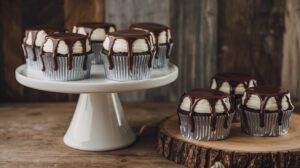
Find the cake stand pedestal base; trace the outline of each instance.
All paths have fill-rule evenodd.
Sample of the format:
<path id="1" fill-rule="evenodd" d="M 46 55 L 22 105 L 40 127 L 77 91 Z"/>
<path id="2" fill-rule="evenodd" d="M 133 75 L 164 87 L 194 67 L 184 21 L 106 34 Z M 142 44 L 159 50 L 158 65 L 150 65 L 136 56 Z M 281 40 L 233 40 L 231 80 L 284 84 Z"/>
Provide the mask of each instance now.
<path id="1" fill-rule="evenodd" d="M 300 115 L 293 114 L 291 118 L 291 123 L 288 135 L 277 137 L 256 137 L 247 135 L 241 132 L 239 123 L 234 123 L 232 124 L 230 136 L 226 140 L 212 141 L 205 141 L 187 140 L 181 136 L 179 129 L 177 116 L 170 117 L 160 124 L 158 138 L 158 150 L 164 157 L 177 163 L 182 164 L 188 167 L 212 167 L 216 168 L 223 167 L 251 167 L 255 168 L 268 167 L 274 167 L 279 168 L 283 167 L 290 168 L 300 167 Z"/>
<path id="2" fill-rule="evenodd" d="M 123 109 L 121 104 L 117 93 L 91 93 L 87 94 L 80 94 L 77 106 L 70 125 L 67 132 L 64 137 L 64 143 L 70 147 L 82 150 L 95 151 L 101 151 L 112 150 L 120 148 L 127 146 L 131 144 L 135 141 L 136 136 L 128 125 L 124 115 Z"/>

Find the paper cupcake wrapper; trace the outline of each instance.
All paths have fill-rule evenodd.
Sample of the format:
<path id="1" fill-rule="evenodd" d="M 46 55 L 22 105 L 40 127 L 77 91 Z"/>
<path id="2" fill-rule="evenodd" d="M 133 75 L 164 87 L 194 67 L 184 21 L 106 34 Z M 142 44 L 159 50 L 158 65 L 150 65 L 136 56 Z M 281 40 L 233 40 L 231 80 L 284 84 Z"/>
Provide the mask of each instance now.
<path id="1" fill-rule="evenodd" d="M 169 59 L 168 59 L 166 54 L 167 50 L 167 45 L 161 45 L 163 46 L 159 46 L 158 53 L 158 58 L 153 58 L 152 65 L 153 68 L 155 69 L 159 69 L 163 68 L 169 63 Z M 169 53 L 169 57 L 171 52 L 171 51 L 173 47 L 173 45 L 171 42 L 170 47 L 168 55 Z"/>
<path id="2" fill-rule="evenodd" d="M 278 120 L 277 122 L 278 116 L 278 112 L 270 113 L 264 113 L 264 127 L 260 127 L 260 120 L 259 113 L 257 112 L 253 112 L 248 110 L 244 110 L 245 115 L 241 115 L 241 123 L 243 123 L 243 125 L 242 130 L 246 133 L 250 135 L 257 136 L 279 136 L 287 134 L 288 132 L 290 122 L 290 118 L 292 111 L 292 110 L 283 111 L 282 124 L 278 126 Z"/>
<path id="3" fill-rule="evenodd" d="M 32 47 L 24 46 L 23 44 L 22 49 L 23 47 L 24 57 L 25 55 L 25 51 L 27 51 L 27 56 L 28 56 L 27 58 L 25 57 L 27 68 L 28 70 L 41 71 L 42 69 L 42 64 L 40 56 L 40 49 L 39 47 L 35 47 L 34 51 L 32 49 Z M 36 54 L 36 59 L 37 57 L 36 61 L 32 60 L 34 59 L 34 53 L 32 52 L 35 52 Z"/>
<path id="4" fill-rule="evenodd" d="M 188 115 L 186 114 L 179 113 L 180 121 L 180 131 L 183 137 L 194 140 L 208 140 L 206 141 L 213 140 L 219 140 L 224 139 L 229 136 L 232 121 L 234 116 L 234 112 L 229 114 L 228 122 L 228 126 L 226 129 L 224 126 L 225 119 L 225 115 L 221 115 L 217 116 L 216 124 L 216 128 L 213 132 L 211 126 L 212 117 L 210 116 L 196 116 L 198 115 L 193 116 L 194 120 L 195 126 L 194 132 L 191 132 L 190 124 Z"/>
<path id="5" fill-rule="evenodd" d="M 92 65 L 97 64 L 103 64 L 103 62 L 101 58 L 101 53 L 100 53 L 102 49 L 103 48 L 102 43 L 91 43 L 91 47 L 93 52 L 91 59 L 91 61 Z"/>
<path id="6" fill-rule="evenodd" d="M 134 80 L 138 80 L 149 79 L 150 77 L 150 73 L 151 69 L 149 68 L 148 63 L 151 58 L 150 54 L 144 55 L 145 54 L 135 55 L 133 57 L 133 63 L 132 70 L 129 70 L 128 65 L 128 56 L 120 55 L 114 55 L 112 56 L 114 65 L 113 69 L 109 69 L 109 65 L 108 58 L 106 54 L 102 54 L 102 59 L 104 63 L 104 66 L 106 77 L 111 80 L 122 81 Z"/>
<path id="7" fill-rule="evenodd" d="M 57 57 L 58 66 L 58 70 L 54 70 L 54 60 L 52 56 L 48 54 L 43 56 L 43 58 L 45 66 L 45 70 L 43 73 L 45 79 L 49 80 L 64 81 L 68 81 L 86 79 L 90 77 L 91 61 L 92 54 L 89 54 L 87 60 L 86 70 L 83 69 L 84 63 L 85 55 L 79 56 L 73 56 L 72 67 L 71 71 L 68 68 L 67 61 L 67 57 L 63 56 L 61 56 Z"/>

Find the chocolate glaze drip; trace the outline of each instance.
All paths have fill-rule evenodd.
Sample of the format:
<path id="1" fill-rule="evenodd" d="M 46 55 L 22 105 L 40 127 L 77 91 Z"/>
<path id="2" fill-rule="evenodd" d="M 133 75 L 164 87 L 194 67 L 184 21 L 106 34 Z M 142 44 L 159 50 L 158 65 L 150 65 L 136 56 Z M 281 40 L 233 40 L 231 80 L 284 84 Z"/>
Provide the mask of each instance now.
<path id="1" fill-rule="evenodd" d="M 139 39 L 145 39 L 146 42 L 151 56 L 148 63 L 149 69 L 152 65 L 152 62 L 153 54 L 151 50 L 150 35 L 149 33 L 143 31 L 135 30 L 123 30 L 121 31 L 112 32 L 108 33 L 109 43 L 109 48 L 107 53 L 109 64 L 109 69 L 113 69 L 114 68 L 113 59 L 113 55 L 114 53 L 113 48 L 116 40 L 118 39 L 122 39 L 126 41 L 127 42 L 128 50 L 128 55 L 127 53 L 128 59 L 128 64 L 129 70 L 132 70 L 133 62 L 133 52 L 132 52 L 134 40 L 135 41 Z"/>
<path id="2" fill-rule="evenodd" d="M 33 61 L 36 61 L 37 59 L 36 52 L 35 54 L 35 49 L 37 48 L 36 44 L 35 44 L 38 32 L 42 31 L 42 30 L 46 32 L 48 35 L 52 34 L 56 32 L 63 32 L 66 30 L 64 29 L 49 27 L 45 27 L 42 26 L 38 27 L 28 28 L 25 32 L 25 36 L 22 44 L 25 52 L 25 58 L 28 58 L 28 53 L 25 47 L 26 46 L 31 46 L 33 54 Z M 30 45 L 26 44 L 26 42 L 29 37 L 29 33 L 31 33 L 31 37 L 32 45 Z"/>
<path id="3" fill-rule="evenodd" d="M 82 54 L 86 55 L 85 56 L 83 67 L 84 70 L 86 70 L 87 59 L 87 55 L 86 46 L 87 37 L 83 35 L 72 33 L 57 33 L 59 34 L 54 34 L 47 36 L 41 48 L 41 53 L 40 53 L 43 66 L 42 70 L 45 71 L 45 66 L 44 62 L 43 57 L 45 54 L 45 50 L 44 52 L 43 47 L 47 40 L 51 40 L 53 43 L 53 49 L 52 56 L 54 60 L 54 70 L 57 70 L 58 68 L 58 59 L 57 61 L 58 53 L 58 46 L 60 41 L 64 41 L 66 44 L 68 48 L 68 52 L 66 56 L 67 56 L 68 60 L 67 65 L 69 70 L 71 70 L 73 66 L 72 63 L 74 54 L 73 53 L 73 46 L 78 40 L 81 44 L 83 49 Z"/>
<path id="4" fill-rule="evenodd" d="M 109 30 L 112 26 L 116 31 L 116 26 L 114 24 L 102 22 L 88 22 L 86 23 L 80 23 L 74 26 L 76 27 L 76 28 L 74 33 L 78 33 L 79 27 L 83 28 L 89 39 L 91 38 L 91 36 L 95 29 L 101 28 L 104 29 L 106 35 L 107 34 L 109 33 Z M 104 41 L 97 41 L 93 40 L 92 42 L 98 42 L 102 43 Z"/>
<path id="5" fill-rule="evenodd" d="M 193 132 L 195 128 L 194 119 L 193 117 L 195 112 L 194 113 L 195 108 L 199 101 L 203 100 L 207 100 L 208 101 L 210 106 L 211 106 L 211 114 L 210 114 L 212 118 L 211 125 L 212 130 L 213 132 L 216 128 L 216 122 L 217 116 L 215 107 L 217 102 L 220 100 L 221 101 L 224 108 L 225 117 L 224 128 L 228 128 L 228 123 L 229 111 L 225 104 L 224 100 L 223 99 L 227 97 L 227 95 L 217 90 L 207 89 L 194 89 L 185 93 L 181 96 L 177 110 L 177 114 L 179 118 L 179 112 L 182 111 L 180 107 L 184 99 L 184 98 L 188 97 L 189 98 L 191 103 L 189 108 L 190 110 L 188 115 L 189 117 L 189 122 L 191 127 L 191 131 Z M 180 126 L 180 121 L 179 124 Z"/>
<path id="6" fill-rule="evenodd" d="M 159 34 L 164 31 L 166 32 L 166 36 L 167 42 L 165 44 L 167 47 L 166 55 L 168 59 L 169 57 L 170 44 L 172 43 L 172 39 L 169 40 L 169 35 L 168 30 L 169 32 L 169 27 L 160 24 L 154 23 L 135 23 L 130 26 L 130 29 L 139 29 L 146 30 L 153 33 L 153 34 L 155 38 L 155 46 L 156 53 L 155 51 L 155 56 L 156 60 L 158 58 L 158 54 L 159 50 L 158 51 L 159 44 L 158 42 Z"/>
<path id="7" fill-rule="evenodd" d="M 261 102 L 260 110 L 259 111 L 260 123 L 260 127 L 264 127 L 265 123 L 264 122 L 264 114 L 266 110 L 266 106 L 269 99 L 273 97 L 275 98 L 278 109 L 278 125 L 281 125 L 282 123 L 283 112 L 281 103 L 282 103 L 283 98 L 286 97 L 289 106 L 288 109 L 293 109 L 293 107 L 287 95 L 289 92 L 289 91 L 274 87 L 259 86 L 261 87 L 253 87 L 246 90 L 245 95 L 246 96 L 243 105 L 243 114 L 245 118 L 245 114 L 244 110 L 249 107 L 246 106 L 251 96 L 252 95 L 256 95 L 260 98 Z"/>
<path id="8" fill-rule="evenodd" d="M 215 79 L 216 83 L 216 90 L 219 90 L 224 82 L 228 82 L 230 86 L 230 99 L 232 106 L 230 107 L 234 110 L 236 110 L 237 106 L 236 101 L 235 101 L 237 96 L 235 93 L 235 91 L 236 87 L 240 84 L 242 84 L 245 89 L 249 88 L 250 81 L 255 79 L 252 76 L 244 74 L 236 73 L 219 73 L 214 76 L 211 81 L 211 85 L 212 87 L 213 79 Z M 257 86 L 256 82 L 254 82 L 254 86 Z"/>

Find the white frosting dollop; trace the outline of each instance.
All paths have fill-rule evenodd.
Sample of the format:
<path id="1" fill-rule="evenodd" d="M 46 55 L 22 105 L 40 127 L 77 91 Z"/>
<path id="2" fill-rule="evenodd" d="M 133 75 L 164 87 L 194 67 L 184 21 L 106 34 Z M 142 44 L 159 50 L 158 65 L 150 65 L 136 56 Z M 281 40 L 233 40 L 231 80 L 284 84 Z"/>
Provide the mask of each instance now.
<path id="1" fill-rule="evenodd" d="M 93 41 L 102 41 L 104 40 L 106 36 L 105 29 L 103 28 L 97 28 L 93 31 L 92 32 L 92 33 L 90 37 L 90 40 Z M 84 29 L 84 27 L 75 27 L 74 25 L 73 32 L 74 33 L 79 33 L 77 34 L 87 35 L 87 34 Z M 111 26 L 109 29 L 109 32 L 113 32 L 115 31 L 114 27 Z"/>
<path id="2" fill-rule="evenodd" d="M 68 54 L 68 47 L 66 43 L 62 40 L 58 43 L 57 53 L 60 54 L 64 54 L 62 55 Z M 51 39 L 47 39 L 47 40 L 43 46 L 43 48 L 42 48 L 44 52 L 48 52 L 52 53 L 54 49 L 53 48 L 53 41 Z M 73 54 L 79 54 L 83 53 L 83 47 L 80 41 L 76 41 L 73 46 L 73 48 L 72 46 Z M 92 49 L 91 48 L 90 44 L 88 40 L 86 40 L 86 52 L 88 52 Z"/>
<path id="3" fill-rule="evenodd" d="M 258 95 L 254 95 L 252 94 L 247 102 L 246 107 L 247 107 L 251 109 L 260 110 L 262 101 Z M 273 97 L 272 97 L 267 101 L 265 110 L 270 111 L 277 111 L 278 109 L 276 101 L 277 100 Z M 290 98 L 290 94 L 289 93 L 285 95 L 289 98 L 288 99 L 284 96 L 281 103 L 282 109 L 283 110 L 287 110 L 289 107 Z M 246 95 L 246 93 L 245 93 L 242 99 L 242 104 L 244 104 Z M 292 103 L 291 105 L 293 106 Z"/>
<path id="4" fill-rule="evenodd" d="M 163 31 L 159 34 L 158 39 L 158 44 L 165 44 L 170 42 L 171 38 L 171 34 L 169 28 L 168 31 Z M 132 29 L 138 30 L 142 30 L 150 33 L 153 40 L 152 39 L 154 45 L 155 43 L 156 45 L 156 39 L 153 33 L 148 30 L 140 28 L 134 28 Z M 168 34 L 168 40 L 167 37 L 167 32 Z"/>
<path id="5" fill-rule="evenodd" d="M 231 87 L 229 83 L 227 82 L 223 82 L 220 88 L 218 89 L 221 91 L 225 93 L 230 94 L 230 89 Z M 241 95 L 244 94 L 244 93 L 247 88 L 246 89 L 242 83 L 240 83 L 240 85 L 239 83 L 235 89 L 235 94 Z M 217 84 L 215 79 L 213 79 L 212 82 L 211 89 L 215 89 L 217 88 Z M 256 80 L 250 80 L 249 82 L 249 86 L 247 87 L 254 87 L 256 83 Z"/>
<path id="6" fill-rule="evenodd" d="M 138 39 L 134 41 L 132 45 L 132 51 L 133 53 L 137 53 L 146 52 L 150 50 L 148 47 L 148 46 L 145 39 Z M 127 40 L 121 39 L 116 39 L 114 43 L 113 50 L 115 52 L 128 52 L 128 45 L 126 41 Z M 105 50 L 109 50 L 109 45 L 110 41 L 108 37 L 106 37 L 103 43 L 103 46 Z M 150 47 L 152 46 L 151 44 Z"/>
<path id="7" fill-rule="evenodd" d="M 204 99 L 203 99 L 199 101 L 195 107 L 194 112 L 199 113 L 210 113 L 212 112 L 212 108 L 209 103 L 208 100 Z M 181 109 L 185 111 L 190 111 L 191 109 L 190 110 L 191 105 L 191 101 L 189 97 L 185 97 L 182 102 L 180 106 L 180 110 Z M 221 101 L 222 100 L 218 100 L 215 106 L 215 109 L 216 113 L 224 113 L 225 111 L 224 107 Z M 228 110 L 229 108 L 230 110 L 230 103 L 228 98 L 224 98 L 223 100 Z M 197 101 L 197 100 L 198 99 L 194 100 Z"/>
<path id="8" fill-rule="evenodd" d="M 37 36 L 35 41 L 35 45 L 39 47 L 41 46 L 44 41 L 46 36 L 47 36 L 47 34 L 44 30 L 40 30 L 39 32 L 38 30 Z M 28 36 L 25 42 L 27 45 L 31 45 L 33 44 L 32 39 L 32 33 L 31 30 L 28 34 Z"/>

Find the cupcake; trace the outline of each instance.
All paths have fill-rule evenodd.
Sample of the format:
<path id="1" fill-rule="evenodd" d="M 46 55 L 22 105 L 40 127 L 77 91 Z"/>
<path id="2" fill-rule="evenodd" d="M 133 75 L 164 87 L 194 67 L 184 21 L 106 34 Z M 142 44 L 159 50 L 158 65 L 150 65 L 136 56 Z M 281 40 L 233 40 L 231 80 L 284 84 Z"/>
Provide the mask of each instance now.
<path id="1" fill-rule="evenodd" d="M 169 27 L 160 24 L 154 23 L 135 23 L 130 26 L 130 29 L 135 29 L 150 32 L 155 48 L 155 55 L 153 61 L 153 68 L 159 69 L 164 67 L 168 64 L 169 60 L 169 58 L 173 44 Z"/>
<path id="2" fill-rule="evenodd" d="M 66 30 L 62 29 L 48 27 L 33 27 L 35 28 L 30 28 L 25 31 L 25 36 L 23 40 L 22 46 L 26 62 L 27 68 L 29 70 L 35 70 L 33 71 L 39 70 L 39 72 L 42 68 L 42 66 L 39 54 L 40 54 L 40 48 L 45 39 L 46 36 L 54 33 L 63 32 Z"/>
<path id="3" fill-rule="evenodd" d="M 150 72 L 152 64 L 152 60 L 153 54 L 152 55 L 153 45 L 150 40 L 150 34 L 146 32 L 137 30 L 124 30 L 108 33 L 103 44 L 102 57 L 104 64 L 105 71 L 107 79 L 119 81 L 137 80 L 150 79 Z"/>
<path id="4" fill-rule="evenodd" d="M 42 61 L 42 69 L 45 79 L 50 80 L 66 81 L 75 80 L 79 80 L 89 78 L 90 74 L 91 64 L 91 55 L 92 57 L 91 47 L 89 41 L 86 36 L 78 34 L 70 33 L 57 33 L 59 34 L 54 34 L 47 36 L 44 42 L 41 47 L 41 52 L 40 56 Z"/>
<path id="5" fill-rule="evenodd" d="M 239 121 L 240 119 L 240 106 L 242 97 L 244 93 L 247 88 L 257 86 L 257 82 L 256 81 L 252 76 L 244 74 L 236 73 L 219 73 L 212 77 L 211 82 L 211 89 L 215 89 L 228 94 L 230 95 L 231 108 L 236 112 L 235 116 L 235 120 Z M 243 126 L 244 125 L 240 126 L 243 127 Z"/>
<path id="6" fill-rule="evenodd" d="M 180 99 L 178 107 L 177 112 L 179 119 L 180 131 L 183 136 L 188 139 L 201 140 L 216 140 L 225 139 L 229 134 L 233 117 L 234 115 L 234 111 L 230 110 L 230 104 L 228 95 L 224 93 L 217 90 L 207 89 L 195 89 L 187 92 L 182 95 Z"/>
<path id="7" fill-rule="evenodd" d="M 97 22 L 91 23 L 82 23 L 78 24 L 73 27 L 73 33 L 84 34 L 82 35 L 87 35 L 91 43 L 91 47 L 93 52 L 92 60 L 92 64 L 102 64 L 101 55 L 100 53 L 102 49 L 103 43 L 104 40 L 107 33 L 116 31 L 116 29 L 115 25 L 110 23 Z"/>
<path id="8" fill-rule="evenodd" d="M 289 91 L 280 88 L 272 87 L 261 86 L 259 87 L 255 87 L 247 89 L 243 96 L 242 103 L 242 110 L 241 121 L 245 126 L 243 129 L 243 131 L 251 135 L 256 136 L 277 136 L 284 135 L 288 133 L 289 123 L 291 114 L 295 106 L 292 105 Z"/>

